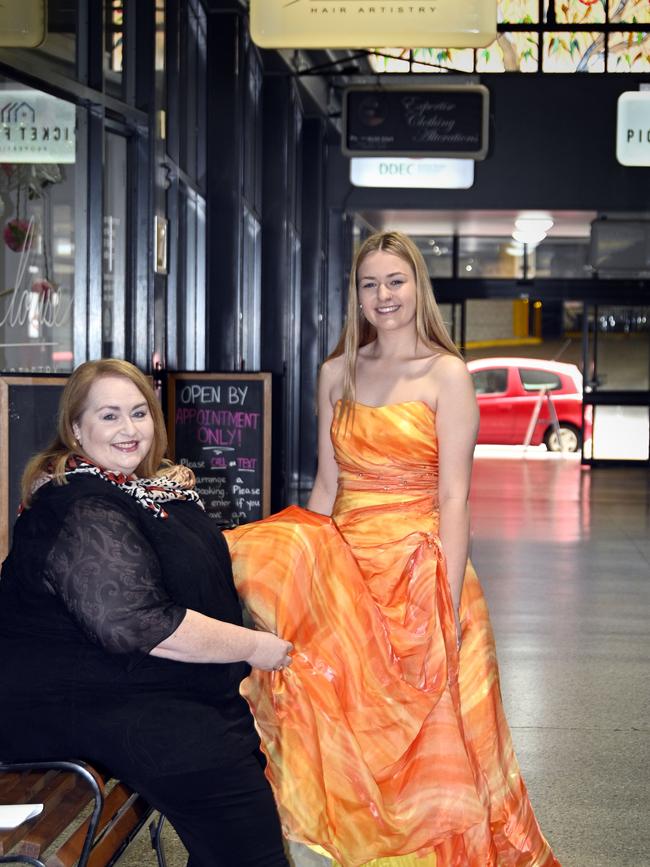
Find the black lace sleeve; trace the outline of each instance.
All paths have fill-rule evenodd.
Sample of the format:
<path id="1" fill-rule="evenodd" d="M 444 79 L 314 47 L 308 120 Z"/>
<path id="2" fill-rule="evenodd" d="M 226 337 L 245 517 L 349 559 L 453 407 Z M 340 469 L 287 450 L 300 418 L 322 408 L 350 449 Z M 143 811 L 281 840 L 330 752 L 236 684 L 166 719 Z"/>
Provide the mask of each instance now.
<path id="1" fill-rule="evenodd" d="M 107 499 L 99 497 L 87 497 L 79 500 L 72 505 L 45 565 L 45 578 L 60 597 L 74 619 L 88 637 L 111 653 L 148 652 L 176 629 L 185 615 L 187 609 L 172 602 L 162 585 L 158 560 L 153 550 L 132 519 Z"/>

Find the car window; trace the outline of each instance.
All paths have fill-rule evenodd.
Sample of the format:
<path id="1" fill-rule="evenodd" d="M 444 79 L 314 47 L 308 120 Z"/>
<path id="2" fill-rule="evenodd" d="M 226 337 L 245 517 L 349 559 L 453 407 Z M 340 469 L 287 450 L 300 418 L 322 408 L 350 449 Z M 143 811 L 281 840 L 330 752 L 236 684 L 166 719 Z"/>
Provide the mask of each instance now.
<path id="1" fill-rule="evenodd" d="M 519 372 L 524 390 L 531 392 L 541 391 L 543 389 L 550 391 L 561 389 L 562 385 L 561 379 L 555 374 L 548 371 L 533 369 L 520 368 Z"/>
<path id="2" fill-rule="evenodd" d="M 472 376 L 476 393 L 478 395 L 497 393 L 504 393 L 507 388 L 507 369 L 503 368 L 494 368 L 473 372 Z"/>

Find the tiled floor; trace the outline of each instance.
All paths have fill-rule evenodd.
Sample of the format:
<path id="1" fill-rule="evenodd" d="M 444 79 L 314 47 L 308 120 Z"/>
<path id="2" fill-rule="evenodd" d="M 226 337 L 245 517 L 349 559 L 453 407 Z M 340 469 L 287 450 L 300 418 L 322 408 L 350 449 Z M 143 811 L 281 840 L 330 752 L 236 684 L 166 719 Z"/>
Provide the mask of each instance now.
<path id="1" fill-rule="evenodd" d="M 483 458 L 476 461 L 473 488 L 473 557 L 487 596 L 496 633 L 504 701 L 520 762 L 539 820 L 563 867 L 650 867 L 650 478 L 645 471 L 630 469 L 584 470 L 572 457 L 543 460 L 521 456 L 514 459 Z M 145 839 L 137 840 L 121 863 L 133 867 L 154 864 Z M 182 850 L 170 834 L 169 867 L 184 865 Z"/>

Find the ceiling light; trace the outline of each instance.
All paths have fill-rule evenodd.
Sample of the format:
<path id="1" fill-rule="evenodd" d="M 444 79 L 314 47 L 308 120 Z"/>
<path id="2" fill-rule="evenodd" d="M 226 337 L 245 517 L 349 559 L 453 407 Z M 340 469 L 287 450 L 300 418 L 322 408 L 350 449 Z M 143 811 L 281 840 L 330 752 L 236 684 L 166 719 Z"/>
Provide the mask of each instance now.
<path id="1" fill-rule="evenodd" d="M 546 236 L 546 232 L 530 228 L 523 231 L 515 231 L 511 234 L 514 240 L 519 242 L 528 246 L 535 246 L 541 242 Z"/>
<path id="2" fill-rule="evenodd" d="M 524 231 L 533 230 L 546 233 L 551 229 L 554 224 L 553 220 L 549 217 L 537 216 L 523 216 L 525 217 L 520 217 L 515 220 L 515 226 L 517 230 Z"/>

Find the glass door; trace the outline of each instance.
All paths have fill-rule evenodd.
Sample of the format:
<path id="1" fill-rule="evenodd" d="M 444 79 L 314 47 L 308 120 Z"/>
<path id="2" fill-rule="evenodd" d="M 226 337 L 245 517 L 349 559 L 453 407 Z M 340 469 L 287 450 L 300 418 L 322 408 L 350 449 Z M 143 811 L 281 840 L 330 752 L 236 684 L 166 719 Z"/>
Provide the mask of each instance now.
<path id="1" fill-rule="evenodd" d="M 588 414 L 591 407 L 591 437 L 585 436 L 583 447 L 583 459 L 585 463 L 617 462 L 650 463 L 650 306 L 627 304 L 586 304 L 583 325 L 583 355 L 585 420 L 589 421 Z"/>

